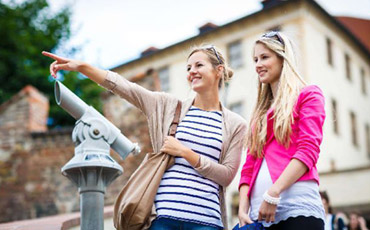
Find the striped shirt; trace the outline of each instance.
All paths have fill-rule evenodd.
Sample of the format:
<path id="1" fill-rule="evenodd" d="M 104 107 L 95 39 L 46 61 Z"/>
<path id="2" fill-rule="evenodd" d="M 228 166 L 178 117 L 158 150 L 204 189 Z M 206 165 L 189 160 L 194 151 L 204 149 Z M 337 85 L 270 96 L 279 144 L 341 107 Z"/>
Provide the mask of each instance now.
<path id="1" fill-rule="evenodd" d="M 161 181 L 155 200 L 156 211 L 158 218 L 163 217 L 213 226 L 223 227 L 221 216 L 219 197 L 219 185 L 216 183 L 200 175 L 184 158 L 176 157 L 174 165 L 166 171 Z M 178 126 L 176 133 L 176 138 L 185 146 L 190 148 L 197 153 L 218 162 L 221 151 L 222 143 L 222 113 L 217 111 L 205 111 L 192 106 L 189 110 L 185 117 Z"/>

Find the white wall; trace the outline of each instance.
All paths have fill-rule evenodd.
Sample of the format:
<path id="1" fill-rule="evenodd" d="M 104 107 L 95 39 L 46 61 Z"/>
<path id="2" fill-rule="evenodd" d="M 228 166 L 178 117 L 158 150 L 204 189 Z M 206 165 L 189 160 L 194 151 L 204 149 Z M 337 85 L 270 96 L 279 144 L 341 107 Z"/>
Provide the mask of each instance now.
<path id="1" fill-rule="evenodd" d="M 318 166 L 320 172 L 330 171 L 330 162 L 334 161 L 337 170 L 341 170 L 351 168 L 365 166 L 369 165 L 370 159 L 367 155 L 365 136 L 365 123 L 370 123 L 370 99 L 369 95 L 364 96 L 361 90 L 360 75 L 360 68 L 363 67 L 367 72 L 370 65 L 366 65 L 361 57 L 351 44 L 347 43 L 337 32 L 312 15 L 305 22 L 305 33 L 309 42 L 305 43 L 307 47 L 307 54 L 308 58 L 306 64 L 311 83 L 319 85 L 322 89 L 326 98 L 326 108 L 327 118 L 325 123 L 324 132 L 325 137 L 322 146 L 322 151 Z M 358 148 L 352 144 L 352 135 L 351 128 L 350 111 L 355 112 L 357 119 L 357 126 Z M 339 134 L 334 134 L 333 123 L 333 113 L 331 103 L 332 98 L 337 102 Z M 326 42 L 326 36 L 332 40 L 333 54 L 333 66 L 330 66 L 327 61 Z M 344 52 L 348 53 L 351 59 L 351 65 L 352 81 L 348 80 L 346 76 Z M 370 79 L 368 79 L 367 83 L 369 88 Z"/>

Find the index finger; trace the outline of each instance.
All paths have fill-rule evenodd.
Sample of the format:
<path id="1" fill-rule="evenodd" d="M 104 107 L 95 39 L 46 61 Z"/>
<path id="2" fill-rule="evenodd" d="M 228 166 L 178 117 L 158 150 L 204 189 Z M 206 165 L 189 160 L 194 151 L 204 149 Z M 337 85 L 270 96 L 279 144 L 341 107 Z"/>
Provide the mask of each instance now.
<path id="1" fill-rule="evenodd" d="M 63 58 L 51 53 L 46 51 L 42 51 L 42 53 L 43 55 L 51 58 L 57 61 L 65 61 L 67 60 Z"/>

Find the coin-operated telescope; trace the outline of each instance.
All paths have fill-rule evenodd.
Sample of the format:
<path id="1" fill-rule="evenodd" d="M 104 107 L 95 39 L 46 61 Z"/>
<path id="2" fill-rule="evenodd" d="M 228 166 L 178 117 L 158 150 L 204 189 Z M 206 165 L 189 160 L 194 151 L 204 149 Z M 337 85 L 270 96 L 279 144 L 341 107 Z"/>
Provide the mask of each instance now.
<path id="1" fill-rule="evenodd" d="M 72 139 L 75 144 L 75 155 L 67 164 L 62 167 L 62 174 L 66 176 L 78 186 L 80 195 L 81 225 L 81 230 L 89 230 L 93 229 L 100 230 L 104 229 L 103 219 L 104 195 L 106 187 L 123 172 L 123 168 L 110 156 L 110 148 L 114 149 L 124 160 L 130 153 L 137 154 L 141 151 L 138 145 L 134 144 L 123 135 L 120 130 L 116 127 L 97 111 L 93 107 L 89 106 L 67 88 L 60 82 L 56 80 L 54 89 L 57 104 L 61 107 L 77 120 L 72 133 Z"/>

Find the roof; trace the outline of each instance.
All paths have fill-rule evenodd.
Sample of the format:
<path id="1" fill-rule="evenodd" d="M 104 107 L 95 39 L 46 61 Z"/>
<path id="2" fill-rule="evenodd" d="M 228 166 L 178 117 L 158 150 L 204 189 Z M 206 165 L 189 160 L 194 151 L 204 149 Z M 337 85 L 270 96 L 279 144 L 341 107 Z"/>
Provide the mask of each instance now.
<path id="1" fill-rule="evenodd" d="M 33 98 L 38 101 L 43 101 L 44 103 L 48 103 L 48 99 L 39 91 L 34 87 L 31 85 L 26 85 L 25 87 L 21 89 L 18 93 L 14 95 L 7 101 L 6 101 L 0 105 L 0 113 L 7 109 L 9 106 L 13 104 L 17 101 L 27 96 Z"/>
<path id="2" fill-rule="evenodd" d="M 335 18 L 341 23 L 358 38 L 358 39 L 367 49 L 370 53 L 370 20 L 359 18 L 343 16 L 339 16 Z"/>
<path id="3" fill-rule="evenodd" d="M 370 52 L 364 44 L 360 41 L 358 37 L 354 35 L 352 31 L 351 31 L 345 26 L 321 7 L 316 1 L 312 0 L 291 0 L 287 1 L 277 1 L 273 4 L 270 5 L 266 8 L 236 20 L 213 29 L 213 30 L 208 31 L 189 38 L 169 46 L 147 55 L 146 56 L 131 60 L 127 62 L 110 69 L 112 70 L 123 67 L 130 64 L 143 60 L 162 53 L 170 49 L 184 44 L 192 40 L 214 33 L 216 33 L 226 28 L 236 24 L 247 19 L 253 18 L 266 13 L 277 8 L 282 7 L 289 4 L 293 4 L 301 2 L 306 2 L 310 4 L 314 7 L 320 12 L 331 22 L 340 30 L 352 40 L 357 47 L 363 52 L 366 57 L 370 60 Z"/>

